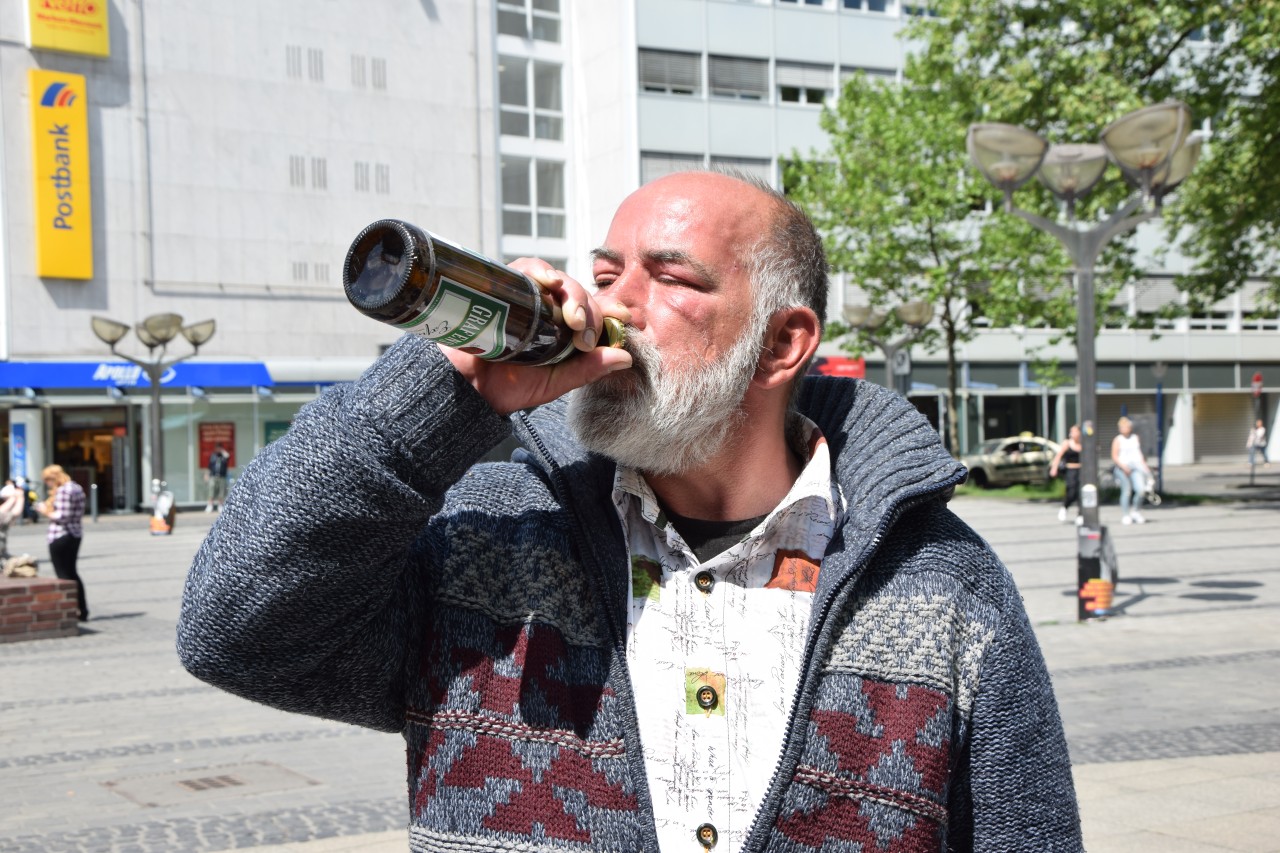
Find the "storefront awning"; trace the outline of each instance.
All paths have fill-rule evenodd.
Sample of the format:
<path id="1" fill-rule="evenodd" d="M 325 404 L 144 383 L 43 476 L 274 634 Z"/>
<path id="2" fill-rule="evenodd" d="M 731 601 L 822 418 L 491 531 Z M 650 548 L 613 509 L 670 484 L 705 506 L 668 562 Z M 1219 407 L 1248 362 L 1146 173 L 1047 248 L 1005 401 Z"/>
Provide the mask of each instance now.
<path id="1" fill-rule="evenodd" d="M 15 361 L 0 363 L 0 388 L 62 388 L 149 387 L 148 377 L 140 366 L 124 361 Z M 182 387 L 197 386 L 206 388 L 268 386 L 274 385 L 271 375 L 262 362 L 220 362 L 186 361 L 171 366 L 161 378 L 162 387 Z"/>

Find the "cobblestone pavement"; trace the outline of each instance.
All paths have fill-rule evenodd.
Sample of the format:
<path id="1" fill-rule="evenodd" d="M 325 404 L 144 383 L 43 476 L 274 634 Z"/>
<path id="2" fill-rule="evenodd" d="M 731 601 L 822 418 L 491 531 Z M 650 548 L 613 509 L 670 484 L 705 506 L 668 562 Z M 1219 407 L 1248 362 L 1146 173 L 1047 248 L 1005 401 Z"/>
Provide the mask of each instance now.
<path id="1" fill-rule="evenodd" d="M 94 617 L 76 637 L 0 645 L 0 851 L 138 853 L 256 848 L 274 851 L 403 851 L 406 789 L 400 738 L 276 711 L 209 688 L 187 675 L 175 658 L 173 632 L 185 571 L 211 517 L 198 513 L 180 515 L 173 536 L 151 537 L 141 516 L 112 516 L 87 525 L 80 565 Z M 1082 625 L 1075 622 L 1075 527 L 1057 523 L 1055 506 L 984 498 L 958 498 L 954 508 L 994 545 L 1017 579 L 1053 674 L 1081 790 L 1086 837 L 1093 850 L 1280 850 L 1280 688 L 1280 638 L 1275 629 L 1280 590 L 1280 504 L 1261 502 L 1152 509 L 1147 526 L 1114 529 L 1121 574 L 1117 618 Z M 11 530 L 11 550 L 38 555 L 49 573 L 41 527 L 25 526 Z M 1220 831 L 1214 821 L 1230 821 L 1231 832 Z"/>

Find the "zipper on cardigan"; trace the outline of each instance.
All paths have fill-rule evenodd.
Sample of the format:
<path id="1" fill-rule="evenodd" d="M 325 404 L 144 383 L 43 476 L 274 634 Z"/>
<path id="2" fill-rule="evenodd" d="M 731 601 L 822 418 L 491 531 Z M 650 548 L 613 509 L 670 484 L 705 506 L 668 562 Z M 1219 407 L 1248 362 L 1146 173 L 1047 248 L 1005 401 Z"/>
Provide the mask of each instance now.
<path id="1" fill-rule="evenodd" d="M 589 553 L 593 569 L 599 579 L 607 623 L 622 676 L 621 683 L 616 686 L 620 706 L 632 709 L 632 713 L 624 717 L 625 741 L 628 745 L 628 764 L 635 780 L 637 801 L 641 806 L 637 816 L 644 816 L 643 802 L 648 802 L 648 823 L 643 828 L 642 835 L 649 834 L 646 843 L 652 843 L 657 851 L 656 827 L 653 817 L 653 802 L 643 761 L 635 702 L 625 647 L 625 631 L 620 632 L 616 618 L 612 590 L 607 575 L 601 568 L 594 554 L 588 551 L 582 531 L 582 521 L 575 509 L 571 508 L 570 493 L 561 468 L 554 460 L 526 414 L 522 412 L 520 416 L 526 432 L 534 444 L 552 480 L 554 488 L 571 519 L 570 534 L 573 545 L 577 550 L 585 568 Z M 635 757 L 639 755 L 639 771 L 635 766 Z"/>
<path id="2" fill-rule="evenodd" d="M 785 782 L 782 771 L 784 760 L 791 750 L 796 734 L 793 730 L 804 690 L 798 686 L 789 712 L 783 746 L 775 766 L 774 774 L 766 793 L 751 822 L 751 828 L 743 848 L 744 853 L 756 849 L 763 850 L 768 838 L 765 830 L 760 827 L 762 816 L 777 811 Z M 850 576 L 860 571 L 870 560 L 879 547 L 885 535 L 903 513 L 919 506 L 938 496 L 941 491 L 954 487 L 964 479 L 962 475 L 958 480 L 903 499 L 892 509 L 878 528 L 862 559 L 853 567 Z M 810 631 L 811 644 L 807 646 L 801 672 L 808 675 L 814 660 L 820 629 Z M 823 601 L 815 626 L 825 626 L 839 589 L 833 587 Z M 761 834 L 760 844 L 753 847 L 753 841 Z"/>

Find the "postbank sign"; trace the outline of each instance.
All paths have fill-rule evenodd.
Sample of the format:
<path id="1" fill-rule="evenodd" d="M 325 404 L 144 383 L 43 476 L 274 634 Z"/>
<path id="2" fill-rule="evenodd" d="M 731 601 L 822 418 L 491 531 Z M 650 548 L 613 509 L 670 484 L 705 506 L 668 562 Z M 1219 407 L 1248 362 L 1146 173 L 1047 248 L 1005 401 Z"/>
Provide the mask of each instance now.
<path id="1" fill-rule="evenodd" d="M 27 22 L 28 44 L 31 48 L 47 49 L 101 57 L 109 57 L 108 0 L 25 0 L 27 8 Z"/>
<path id="2" fill-rule="evenodd" d="M 30 68 L 29 81 L 34 172 L 36 266 L 39 277 L 89 279 L 93 278 L 93 258 L 89 152 L 85 78 L 81 75 Z"/>

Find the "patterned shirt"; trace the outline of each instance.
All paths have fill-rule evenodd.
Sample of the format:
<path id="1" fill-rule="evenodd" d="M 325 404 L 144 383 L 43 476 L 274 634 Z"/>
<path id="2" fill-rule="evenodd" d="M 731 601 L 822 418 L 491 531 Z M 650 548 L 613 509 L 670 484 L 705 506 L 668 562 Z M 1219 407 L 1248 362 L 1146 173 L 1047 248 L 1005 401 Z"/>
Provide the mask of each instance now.
<path id="1" fill-rule="evenodd" d="M 715 828 L 719 850 L 736 849 L 744 840 L 778 762 L 802 660 L 807 626 L 820 563 L 843 507 L 843 498 L 832 480 L 826 440 L 813 422 L 793 414 L 789 429 L 792 446 L 807 460 L 804 470 L 782 502 L 739 543 L 702 564 L 663 514 L 651 489 L 637 471 L 619 467 L 612 495 L 627 539 L 632 566 L 626 646 L 635 690 L 641 737 L 660 844 L 663 850 L 700 850 L 695 835 L 705 823 Z"/>
<path id="2" fill-rule="evenodd" d="M 51 543 L 62 536 L 83 537 L 82 523 L 86 501 L 85 493 L 81 486 L 74 481 L 69 481 L 58 487 L 53 499 L 53 511 L 50 517 L 51 522 L 48 527 L 47 540 Z"/>

